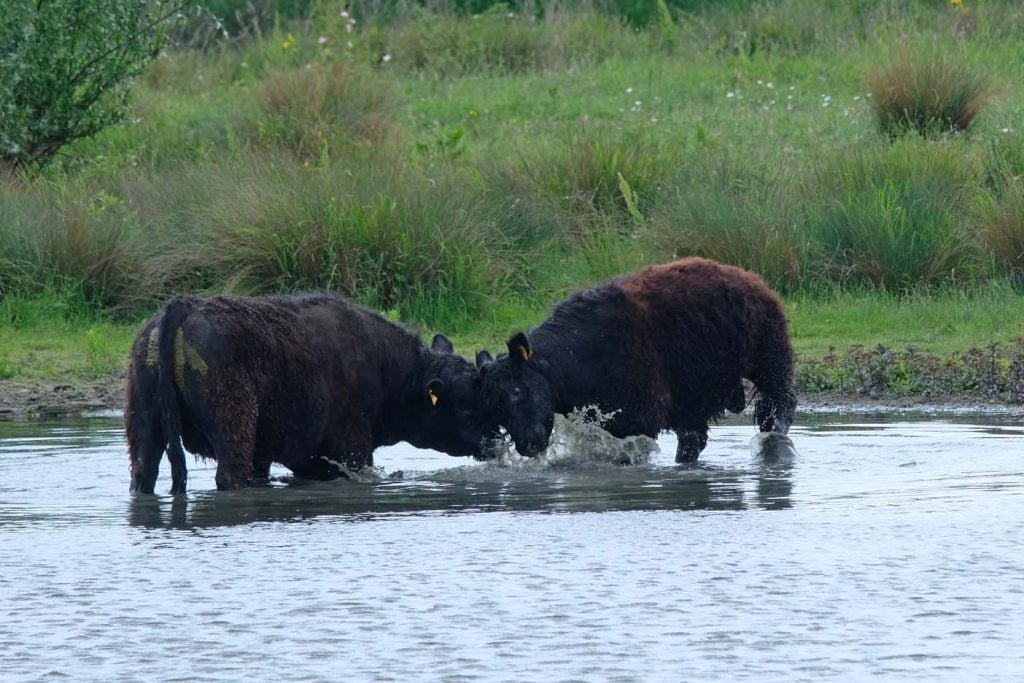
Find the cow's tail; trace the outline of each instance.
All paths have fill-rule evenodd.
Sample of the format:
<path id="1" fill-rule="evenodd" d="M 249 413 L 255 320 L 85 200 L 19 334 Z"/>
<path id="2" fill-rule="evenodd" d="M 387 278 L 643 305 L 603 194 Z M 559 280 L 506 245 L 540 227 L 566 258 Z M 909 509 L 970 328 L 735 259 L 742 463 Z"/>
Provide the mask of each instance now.
<path id="1" fill-rule="evenodd" d="M 158 350 L 159 357 L 158 396 L 162 421 L 167 442 L 167 453 L 172 473 L 172 494 L 185 493 L 187 475 L 187 467 L 181 438 L 182 424 L 178 398 L 175 386 L 175 339 L 180 326 L 191 310 L 191 304 L 186 299 L 176 298 L 167 304 L 160 327 Z"/>

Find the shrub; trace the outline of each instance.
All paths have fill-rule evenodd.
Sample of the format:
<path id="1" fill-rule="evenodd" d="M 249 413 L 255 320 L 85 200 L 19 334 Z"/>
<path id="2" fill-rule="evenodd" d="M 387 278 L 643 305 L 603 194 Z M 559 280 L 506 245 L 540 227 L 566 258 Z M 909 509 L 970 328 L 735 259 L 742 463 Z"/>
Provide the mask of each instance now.
<path id="1" fill-rule="evenodd" d="M 11 171 L 49 158 L 68 142 L 94 134 L 126 117 L 130 81 L 148 65 L 164 44 L 165 37 L 160 28 L 176 15 L 183 3 L 160 0 L 80 0 L 76 2 L 36 2 L 32 0 L 6 0 L 0 24 L 0 171 Z"/>
<path id="2" fill-rule="evenodd" d="M 923 135 L 967 130 L 981 108 L 991 97 L 989 79 L 983 74 L 967 65 L 955 54 L 951 55 L 932 50 L 926 50 L 916 56 L 905 52 L 869 74 L 867 80 L 872 97 L 871 102 L 880 130 L 891 137 L 907 131 L 914 131 Z"/>
<path id="3" fill-rule="evenodd" d="M 845 18 L 847 11 L 841 5 L 829 6 L 819 3 L 810 3 L 799 0 L 750 3 L 748 7 L 739 10 L 735 4 L 719 3 L 707 3 L 690 16 L 690 20 L 700 26 L 712 44 L 722 51 L 750 57 L 772 55 L 804 55 L 810 53 L 819 45 L 840 38 L 844 28 L 838 19 Z"/>
<path id="4" fill-rule="evenodd" d="M 131 267 L 126 257 L 126 247 L 131 225 L 131 217 L 120 200 L 105 191 L 81 185 L 58 189 L 43 183 L 27 190 L 5 189 L 0 195 L 0 295 L 35 295 L 48 289 L 75 293 L 85 304 L 100 307 L 114 304 L 126 285 L 127 272 Z"/>

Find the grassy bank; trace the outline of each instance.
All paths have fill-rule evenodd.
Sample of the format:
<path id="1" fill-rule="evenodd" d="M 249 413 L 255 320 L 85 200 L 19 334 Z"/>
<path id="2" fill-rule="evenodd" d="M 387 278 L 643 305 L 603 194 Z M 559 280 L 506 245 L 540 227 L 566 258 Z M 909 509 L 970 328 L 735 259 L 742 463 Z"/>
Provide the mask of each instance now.
<path id="1" fill-rule="evenodd" d="M 117 369 L 136 325 L 163 301 L 177 293 L 265 293 L 321 288 L 335 289 L 424 330 L 444 329 L 461 341 L 460 350 L 500 346 L 508 331 L 540 321 L 552 303 L 585 284 L 688 253 L 707 256 L 757 271 L 786 297 L 797 348 L 805 358 L 826 358 L 831 347 L 915 347 L 946 355 L 993 343 L 1008 344 L 1024 333 L 1024 92 L 1024 9 L 1009 0 L 960 5 L 936 1 L 826 3 L 786 0 L 777 2 L 667 3 L 667 15 L 625 2 L 572 9 L 553 3 L 525 13 L 499 5 L 472 16 L 463 5 L 347 4 L 325 1 L 229 40 L 191 38 L 204 49 L 172 49 L 139 80 L 130 122 L 65 148 L 54 164 L 0 181 L 0 376 L 36 377 Z M 894 121 L 879 120 L 875 92 L 910 91 L 921 64 L 941 81 L 963 81 L 985 93 L 964 130 L 902 134 Z"/>
<path id="2" fill-rule="evenodd" d="M 789 297 L 785 301 L 798 358 L 797 385 L 802 398 L 883 398 L 904 400 L 1024 402 L 1024 343 L 1019 332 L 1024 328 L 1024 306 L 1018 293 L 986 291 L 973 294 L 961 292 L 915 296 L 910 298 L 844 293 L 828 297 Z M 143 321 L 101 320 L 66 309 L 58 316 L 56 301 L 38 300 L 24 303 L 24 312 L 15 324 L 9 319 L 0 328 L 0 388 L 29 389 L 41 404 L 62 403 L 61 392 L 70 388 L 99 394 L 90 399 L 116 408 L 120 403 L 120 384 L 131 344 Z M 501 323 L 481 322 L 452 335 L 457 351 L 471 358 L 478 348 L 501 351 L 510 332 L 542 321 L 547 309 L 509 311 L 510 319 Z M 423 325 L 419 329 L 426 340 L 438 329 Z"/>

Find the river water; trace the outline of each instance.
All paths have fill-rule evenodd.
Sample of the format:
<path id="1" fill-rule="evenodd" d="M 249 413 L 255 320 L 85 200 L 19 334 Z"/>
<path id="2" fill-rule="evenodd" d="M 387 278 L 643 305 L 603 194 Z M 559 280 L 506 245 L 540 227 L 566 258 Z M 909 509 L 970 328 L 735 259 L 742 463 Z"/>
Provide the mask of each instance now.
<path id="1" fill-rule="evenodd" d="M 0 681 L 74 680 L 221 681 L 817 681 L 829 679 L 1024 681 L 1024 419 L 1019 415 L 803 414 L 791 433 L 798 455 L 777 457 L 754 453 L 753 426 L 732 420 L 712 428 L 710 444 L 696 469 L 673 464 L 674 440 L 666 434 L 647 463 L 624 467 L 580 451 L 538 463 L 479 464 L 401 445 L 377 451 L 380 475 L 366 482 L 291 482 L 282 468 L 270 487 L 218 494 L 211 465 L 190 459 L 190 492 L 184 497 L 128 495 L 128 461 L 118 418 L 0 423 Z M 166 461 L 157 490 L 170 488 Z"/>

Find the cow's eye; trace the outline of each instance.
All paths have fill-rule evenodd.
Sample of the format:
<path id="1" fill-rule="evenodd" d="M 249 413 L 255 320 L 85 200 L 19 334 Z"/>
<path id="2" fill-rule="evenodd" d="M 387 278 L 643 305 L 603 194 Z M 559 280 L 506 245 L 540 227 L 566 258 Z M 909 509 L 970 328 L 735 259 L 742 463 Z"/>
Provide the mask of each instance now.
<path id="1" fill-rule="evenodd" d="M 512 390 L 511 394 L 514 399 L 518 399 L 520 397 L 521 393 L 521 389 L 518 387 L 514 387 Z"/>

